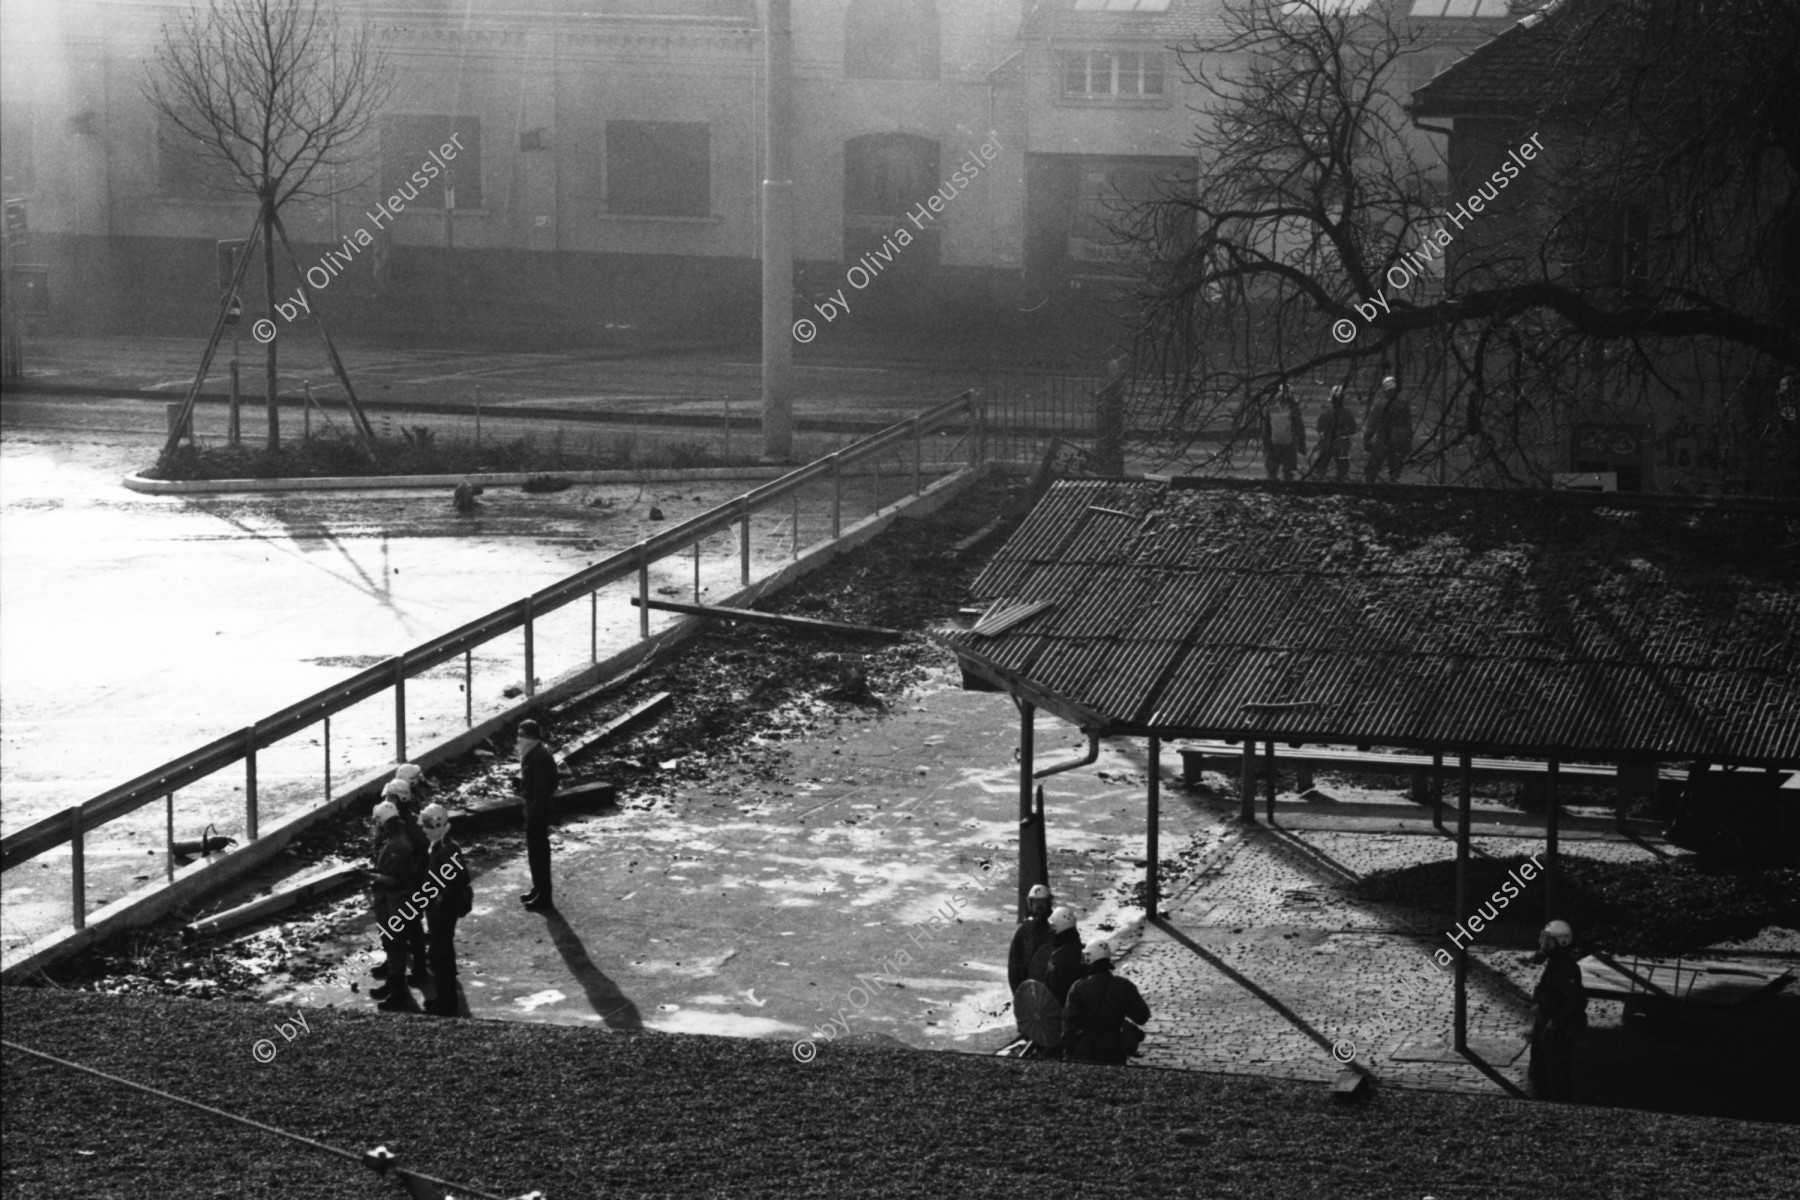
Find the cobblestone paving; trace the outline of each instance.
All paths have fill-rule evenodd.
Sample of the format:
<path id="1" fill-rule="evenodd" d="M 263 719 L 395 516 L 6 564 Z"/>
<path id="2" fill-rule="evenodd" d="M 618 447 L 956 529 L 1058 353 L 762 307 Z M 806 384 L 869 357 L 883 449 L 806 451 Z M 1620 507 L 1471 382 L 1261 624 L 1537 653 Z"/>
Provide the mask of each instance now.
<path id="1" fill-rule="evenodd" d="M 1441 945 L 1443 915 L 1350 901 L 1342 889 L 1357 876 L 1453 856 L 1454 841 L 1436 836 L 1249 830 L 1226 818 L 1234 805 L 1220 800 L 1221 823 L 1205 833 L 1198 867 L 1163 907 L 1171 933 L 1152 927 L 1121 957 L 1120 972 L 1138 984 L 1154 1014 L 1142 1061 L 1147 1065 L 1256 1074 L 1326 1082 L 1340 1069 L 1333 1046 L 1385 1084 L 1496 1094 L 1525 1087 L 1530 995 L 1537 971 L 1517 948 L 1474 945 L 1469 956 L 1468 1041 L 1489 1071 L 1450 1051 L 1454 1016 L 1451 972 L 1434 967 L 1428 950 Z M 1622 862 L 1651 853 L 1629 842 L 1585 841 L 1565 847 L 1565 853 Z M 1471 847 L 1495 856 L 1535 852 L 1534 838 L 1477 837 Z M 1590 1015 L 1604 1021 L 1606 1005 L 1593 1004 Z"/>

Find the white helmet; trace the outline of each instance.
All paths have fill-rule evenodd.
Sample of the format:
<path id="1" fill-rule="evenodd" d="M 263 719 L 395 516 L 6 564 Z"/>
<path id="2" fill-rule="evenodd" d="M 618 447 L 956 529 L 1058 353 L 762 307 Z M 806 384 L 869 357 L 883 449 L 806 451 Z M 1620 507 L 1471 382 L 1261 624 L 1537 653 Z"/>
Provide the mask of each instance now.
<path id="1" fill-rule="evenodd" d="M 1110 961 L 1111 957 L 1110 944 L 1104 940 L 1097 940 L 1084 947 L 1084 962 L 1091 964 L 1104 960 Z"/>
<path id="2" fill-rule="evenodd" d="M 410 785 L 418 781 L 422 775 L 422 769 L 415 764 L 407 763 L 400 765 L 396 768 L 394 778 L 398 781 L 404 781 Z"/>
<path id="3" fill-rule="evenodd" d="M 391 800 L 384 798 L 374 808 L 372 814 L 372 820 L 378 828 L 385 827 L 388 821 L 400 818 L 400 812 L 398 806 Z"/>
<path id="4" fill-rule="evenodd" d="M 402 800 L 409 800 L 411 796 L 411 786 L 407 781 L 397 778 L 388 782 L 384 787 L 381 794 L 384 797 L 396 797 Z"/>
<path id="5" fill-rule="evenodd" d="M 1031 886 L 1027 896 L 1027 900 L 1049 900 L 1053 898 L 1050 890 L 1044 883 Z"/>
<path id="6" fill-rule="evenodd" d="M 1566 922 L 1559 919 L 1548 922 L 1540 933 L 1540 948 L 1547 952 L 1552 944 L 1562 947 L 1571 945 L 1573 934 L 1572 927 Z"/>
<path id="7" fill-rule="evenodd" d="M 434 844 L 441 840 L 450 830 L 450 817 L 447 811 L 441 804 L 432 803 L 425 806 L 419 815 L 419 824 L 430 842 Z"/>
<path id="8" fill-rule="evenodd" d="M 1057 933 L 1075 928 L 1077 921 L 1076 913 L 1072 908 L 1064 906 L 1056 909 L 1049 917 L 1049 924 L 1052 930 Z"/>

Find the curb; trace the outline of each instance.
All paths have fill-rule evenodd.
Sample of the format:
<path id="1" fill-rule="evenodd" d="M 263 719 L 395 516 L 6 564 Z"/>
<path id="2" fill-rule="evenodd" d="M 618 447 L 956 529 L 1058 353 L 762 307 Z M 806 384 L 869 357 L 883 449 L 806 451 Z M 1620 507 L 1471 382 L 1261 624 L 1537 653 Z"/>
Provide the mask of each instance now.
<path id="1" fill-rule="evenodd" d="M 269 492 L 427 488 L 450 489 L 464 482 L 485 487 L 517 486 L 546 475 L 575 484 L 615 484 L 776 479 L 795 470 L 788 466 L 751 467 L 553 472 L 524 472 L 458 475 L 409 475 L 353 477 L 284 477 L 267 479 L 189 480 L 156 480 L 134 471 L 121 480 L 126 489 L 145 494 L 176 495 L 234 492 Z M 921 475 L 941 477 L 965 468 L 963 463 L 924 466 Z M 873 470 L 845 470 L 845 478 L 874 474 Z"/>

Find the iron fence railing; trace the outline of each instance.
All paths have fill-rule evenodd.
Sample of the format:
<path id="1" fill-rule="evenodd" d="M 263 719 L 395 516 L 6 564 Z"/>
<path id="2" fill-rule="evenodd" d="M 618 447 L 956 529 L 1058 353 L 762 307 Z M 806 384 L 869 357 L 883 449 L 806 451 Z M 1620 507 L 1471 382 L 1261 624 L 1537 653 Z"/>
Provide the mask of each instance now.
<path id="1" fill-rule="evenodd" d="M 911 491 L 916 495 L 924 489 L 927 433 L 961 431 L 958 442 L 972 468 L 987 458 L 983 397 L 971 390 L 673 526 L 572 575 L 336 683 L 235 732 L 213 740 L 90 799 L 49 816 L 0 839 L 0 870 L 11 870 L 67 843 L 71 848 L 71 909 L 74 928 L 84 928 L 87 914 L 84 845 L 89 832 L 162 799 L 168 804 L 169 875 L 174 878 L 174 794 L 236 763 L 244 763 L 245 833 L 252 842 L 258 837 L 257 753 L 318 724 L 323 724 L 326 800 L 330 799 L 331 717 L 391 690 L 394 697 L 393 761 L 407 761 L 407 681 L 441 664 L 463 658 L 465 722 L 472 725 L 472 656 L 476 649 L 515 630 L 523 630 L 524 693 L 536 694 L 534 622 L 585 597 L 590 601 L 590 661 L 598 661 L 599 589 L 636 575 L 640 639 L 650 636 L 649 573 L 651 565 L 738 525 L 742 584 L 750 584 L 751 517 L 781 500 L 793 498 L 794 553 L 799 553 L 799 490 L 828 480 L 832 487 L 830 530 L 833 541 L 841 535 L 845 467 L 866 461 L 878 469 L 882 456 L 911 453 Z"/>

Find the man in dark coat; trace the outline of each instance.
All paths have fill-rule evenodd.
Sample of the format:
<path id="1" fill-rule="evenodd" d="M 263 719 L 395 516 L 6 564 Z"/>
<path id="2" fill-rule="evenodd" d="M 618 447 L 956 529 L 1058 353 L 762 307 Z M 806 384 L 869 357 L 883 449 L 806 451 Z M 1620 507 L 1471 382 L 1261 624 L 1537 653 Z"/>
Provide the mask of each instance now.
<path id="1" fill-rule="evenodd" d="M 1365 482 L 1374 482 L 1382 469 L 1386 468 L 1390 482 L 1398 482 L 1402 466 L 1412 450 L 1414 432 L 1410 406 L 1400 395 L 1396 377 L 1388 374 L 1382 381 L 1368 414 L 1364 437 L 1368 458 L 1365 465 Z"/>
<path id="2" fill-rule="evenodd" d="M 1332 388 L 1329 402 L 1318 418 L 1317 427 L 1319 437 L 1313 469 L 1320 472 L 1329 465 L 1334 465 L 1336 482 L 1347 482 L 1353 438 L 1359 426 L 1345 401 L 1343 385 Z"/>
<path id="3" fill-rule="evenodd" d="M 1291 388 L 1283 382 L 1273 405 L 1263 415 L 1263 436 L 1267 474 L 1271 481 L 1279 474 L 1284 481 L 1293 481 L 1299 457 L 1305 453 L 1305 427 L 1303 415 Z"/>
<path id="4" fill-rule="evenodd" d="M 1123 1065 L 1136 1047 L 1127 1037 L 1126 1021 L 1141 1025 L 1150 1019 L 1150 1010 L 1133 982 L 1114 975 L 1108 943 L 1099 940 L 1087 948 L 1088 975 L 1069 989 L 1064 1011 L 1064 1044 L 1068 1060 Z"/>
<path id="5" fill-rule="evenodd" d="M 414 893 L 423 884 L 426 873 L 429 842 L 418 821 L 418 803 L 412 792 L 411 781 L 400 776 L 397 771 L 396 777 L 384 786 L 381 799 L 393 802 L 399 810 L 403 830 L 412 848 L 415 866 L 409 889 Z M 411 972 L 408 982 L 415 986 L 423 986 L 431 981 L 427 972 L 428 948 L 425 927 L 423 920 L 414 920 L 407 923 L 408 961 Z M 385 978 L 385 967 L 378 966 L 372 973 Z M 375 853 L 379 852 L 381 837 L 378 833 Z"/>
<path id="6" fill-rule="evenodd" d="M 549 831 L 554 799 L 558 785 L 558 767 L 553 755 L 542 743 L 540 727 L 536 721 L 528 719 L 518 724 L 517 743 L 521 760 L 520 785 L 523 792 L 527 854 L 532 883 L 531 890 L 520 897 L 529 911 L 545 911 L 553 908 L 550 858 Z"/>
<path id="7" fill-rule="evenodd" d="M 1009 991 L 1016 994 L 1019 987 L 1030 975 L 1030 966 L 1039 948 L 1050 943 L 1053 935 L 1047 920 L 1053 906 L 1053 896 L 1046 885 L 1038 884 L 1031 888 L 1027 897 L 1027 919 L 1019 925 L 1012 940 L 1008 965 Z"/>
<path id="8" fill-rule="evenodd" d="M 420 813 L 420 824 L 429 841 L 428 872 L 421 888 L 428 925 L 428 950 L 435 993 L 425 1010 L 435 1015 L 454 1016 L 458 1014 L 455 951 L 455 923 L 473 908 L 473 891 L 467 865 L 462 859 L 462 847 L 449 835 L 450 823 L 448 811 L 434 802 Z"/>
<path id="9" fill-rule="evenodd" d="M 1070 989 L 1083 975 L 1082 945 L 1076 925 L 1076 915 L 1073 908 L 1058 907 L 1051 915 L 1048 923 L 1053 934 L 1050 943 L 1039 948 L 1033 959 L 1031 976 L 1047 986 L 1058 1003 L 1063 1003 Z"/>
<path id="10" fill-rule="evenodd" d="M 1541 1100 L 1571 1101 L 1575 1039 L 1586 1029 L 1586 998 L 1577 961 L 1571 951 L 1572 929 L 1565 921 L 1553 920 L 1540 932 L 1539 951 L 1533 960 L 1545 963 L 1543 973 L 1534 990 L 1533 1028 L 1528 1076 Z"/>
<path id="11" fill-rule="evenodd" d="M 410 1011 L 412 1006 L 406 978 L 409 924 L 419 916 L 416 909 L 405 904 L 417 872 L 417 859 L 397 805 L 386 797 L 374 807 L 373 819 L 382 840 L 374 858 L 374 866 L 365 873 L 371 885 L 374 915 L 386 946 L 385 983 L 369 994 L 383 1010 Z"/>

